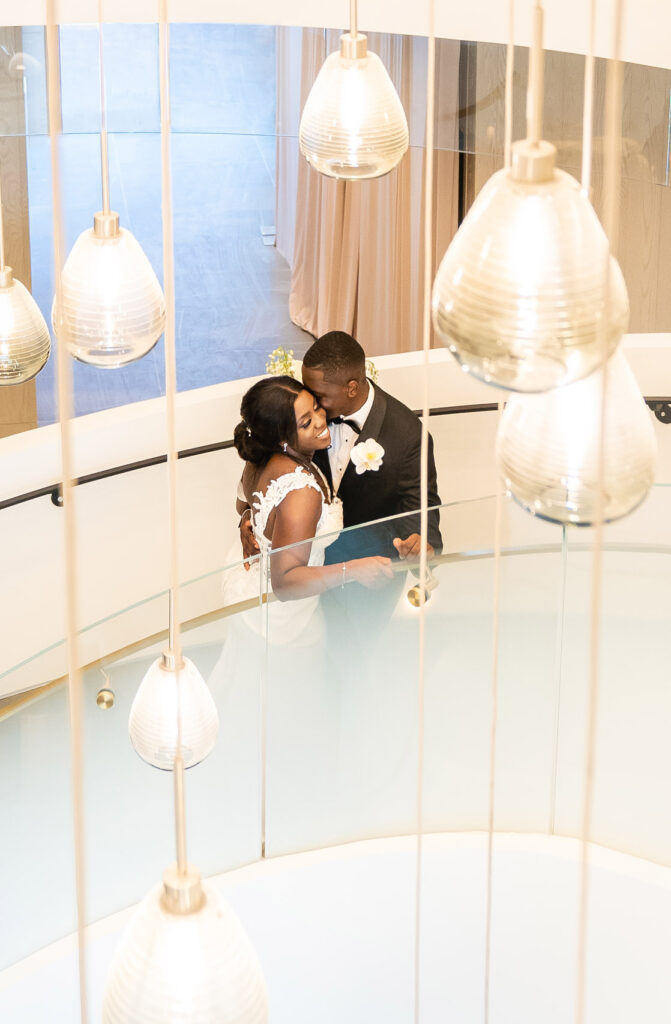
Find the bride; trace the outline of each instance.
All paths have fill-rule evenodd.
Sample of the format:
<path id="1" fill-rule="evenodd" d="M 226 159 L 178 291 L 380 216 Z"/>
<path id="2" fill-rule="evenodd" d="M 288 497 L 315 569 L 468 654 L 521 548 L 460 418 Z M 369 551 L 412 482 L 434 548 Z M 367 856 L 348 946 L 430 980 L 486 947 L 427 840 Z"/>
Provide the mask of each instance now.
<path id="1" fill-rule="evenodd" d="M 312 461 L 315 450 L 329 448 L 330 436 L 325 413 L 311 393 L 291 377 L 273 377 L 260 380 L 243 396 L 240 421 L 234 433 L 234 444 L 245 464 L 238 490 L 238 513 L 250 517 L 261 554 L 242 567 L 238 539 L 231 560 L 238 564 L 223 575 L 225 604 L 255 597 L 254 607 L 225 618 L 222 652 L 209 680 L 224 722 L 259 721 L 262 761 L 261 804 L 265 818 L 267 853 L 279 854 L 302 844 L 329 843 L 336 835 L 327 808 L 340 808 L 347 735 L 341 736 L 340 720 L 348 721 L 342 693 L 343 649 L 348 633 L 339 628 L 342 602 L 347 602 L 347 590 L 325 609 L 319 595 L 354 581 L 369 588 L 385 585 L 393 575 L 390 558 L 364 557 L 325 566 L 325 550 L 342 528 L 342 505 Z M 246 748 L 237 734 L 230 737 L 230 750 Z M 276 599 L 262 604 L 261 597 L 272 590 Z"/>
<path id="2" fill-rule="evenodd" d="M 339 724 L 343 714 L 341 686 L 343 634 L 338 628 L 341 594 L 337 592 L 336 608 L 323 608 L 320 594 L 345 586 L 344 602 L 350 580 L 369 588 L 385 585 L 393 576 L 390 558 L 373 556 L 324 565 L 326 547 L 336 539 L 343 525 L 342 506 L 311 459 L 317 449 L 327 449 L 331 441 L 325 413 L 311 393 L 291 377 L 270 377 L 253 384 L 241 402 L 241 420 L 234 432 L 234 444 L 245 464 L 238 490 L 238 513 L 250 517 L 260 552 L 246 572 L 241 566 L 239 540 L 232 558 L 238 565 L 224 573 L 225 604 L 255 597 L 254 607 L 224 619 L 223 651 L 209 679 L 223 721 L 261 721 L 262 770 L 267 851 L 272 854 L 285 852 L 294 845 L 333 840 L 327 808 L 339 807 L 343 758 Z M 262 604 L 261 597 L 271 591 L 276 599 Z M 241 743 L 238 735 L 231 737 L 230 749 Z"/>
<path id="3" fill-rule="evenodd" d="M 342 502 L 331 495 L 328 483 L 312 459 L 316 450 L 329 448 L 331 441 L 325 413 L 313 395 L 290 376 L 264 378 L 251 387 L 242 399 L 241 420 L 234 432 L 234 444 L 245 465 L 238 491 L 237 509 L 240 515 L 251 514 L 253 531 L 260 548 L 262 561 L 269 560 L 271 589 L 279 601 L 293 601 L 316 596 L 325 591 L 355 581 L 366 587 L 378 587 L 393 577 L 390 558 L 373 556 L 324 565 L 325 550 L 342 528 Z"/>

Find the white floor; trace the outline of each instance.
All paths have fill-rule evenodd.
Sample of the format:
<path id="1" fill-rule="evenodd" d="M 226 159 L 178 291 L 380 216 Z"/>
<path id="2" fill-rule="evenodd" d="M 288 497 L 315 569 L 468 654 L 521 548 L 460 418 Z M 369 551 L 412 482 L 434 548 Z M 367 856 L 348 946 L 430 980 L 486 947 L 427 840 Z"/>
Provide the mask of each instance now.
<path id="1" fill-rule="evenodd" d="M 416 840 L 412 837 L 361 843 L 268 861 L 219 877 L 216 883 L 239 915 L 260 957 L 269 989 L 272 1024 L 340 1024 L 344 1021 L 408 1024 L 413 1020 Z M 577 957 L 576 948 L 580 844 L 572 840 L 537 836 L 498 835 L 494 865 L 490 1024 L 566 1024 L 574 1019 Z M 593 846 L 591 854 L 587 1003 L 586 1024 L 661 1024 L 671 1019 L 671 870 Z M 486 836 L 473 833 L 425 837 L 422 864 L 420 1021 L 474 1022 L 483 1020 Z M 77 1000 L 75 943 L 70 937 L 0 974 L 0 1019 L 15 1024 L 72 1024 L 80 1019 Z M 87 948 L 91 1022 L 99 1022 L 104 981 L 111 955 L 130 912 L 125 910 L 90 929 Z"/>

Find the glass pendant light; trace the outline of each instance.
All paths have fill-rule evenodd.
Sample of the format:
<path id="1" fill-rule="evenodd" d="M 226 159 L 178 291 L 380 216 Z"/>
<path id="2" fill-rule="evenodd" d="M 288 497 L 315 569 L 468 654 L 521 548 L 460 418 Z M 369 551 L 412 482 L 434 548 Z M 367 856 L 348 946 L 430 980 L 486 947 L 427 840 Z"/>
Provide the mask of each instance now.
<path id="1" fill-rule="evenodd" d="M 144 356 L 155 345 L 164 329 L 165 307 L 163 295 L 154 271 L 138 242 L 131 233 L 119 227 L 118 213 L 103 210 L 94 215 L 94 226 L 80 234 L 62 270 L 60 293 L 56 297 L 52 311 L 52 324 L 55 334 L 77 360 L 103 368 L 117 368 Z"/>
<path id="2" fill-rule="evenodd" d="M 357 1 L 350 0 L 350 32 L 341 36 L 341 49 L 328 56 L 313 85 L 304 108 L 299 129 L 300 151 L 317 171 L 331 177 L 343 179 L 362 179 L 378 177 L 388 173 L 398 164 L 408 148 L 408 127 L 402 104 L 383 63 L 377 55 L 368 51 L 366 36 L 357 32 Z"/>
<path id="3" fill-rule="evenodd" d="M 202 883 L 197 872 L 190 865 L 182 876 L 175 865 L 165 873 L 163 885 L 152 890 L 136 910 L 113 961 L 105 990 L 102 1024 L 194 1024 L 205 1021 L 220 1024 L 266 1024 L 268 1017 L 266 988 L 258 961 L 239 920 L 211 886 Z"/>
<path id="4" fill-rule="evenodd" d="M 14 385 L 30 380 L 43 368 L 49 356 L 51 342 L 47 325 L 33 297 L 23 284 L 14 278 L 12 268 L 5 264 L 2 198 L 0 194 L 0 385 Z"/>
<path id="5" fill-rule="evenodd" d="M 99 29 L 101 96 L 101 155 L 103 210 L 94 215 L 92 229 L 88 229 L 79 236 L 63 267 L 60 284 L 52 309 L 52 324 L 55 334 L 77 360 L 102 368 L 116 368 L 127 364 L 146 354 L 157 342 L 165 326 L 165 302 L 158 280 L 142 248 L 130 232 L 119 227 L 119 215 L 109 208 L 109 170 L 106 121 L 102 27 L 99 1 Z"/>
<path id="6" fill-rule="evenodd" d="M 180 657 L 180 669 L 178 673 L 175 649 L 175 620 L 173 595 L 170 591 L 168 612 L 169 622 L 169 642 L 161 657 L 151 664 L 142 681 L 132 704 L 129 717 L 129 733 L 132 745 L 142 759 L 153 766 L 165 770 L 173 770 L 179 740 L 180 751 L 184 765 L 187 769 L 199 763 L 211 752 L 215 744 L 219 726 L 218 714 L 214 700 L 200 672 L 188 658 Z"/>
<path id="7" fill-rule="evenodd" d="M 22 283 L 14 279 L 12 269 L 3 263 L 0 273 L 0 385 L 20 384 L 33 378 L 46 364 L 50 352 L 50 335 L 45 321 L 34 299 Z"/>
<path id="8" fill-rule="evenodd" d="M 556 149 L 540 137 L 542 117 L 542 7 L 536 6 L 529 82 L 527 139 L 513 144 L 511 168 L 498 171 L 483 188 L 445 254 L 435 278 L 432 303 L 434 327 L 445 344 L 466 370 L 487 383 L 514 391 L 539 392 L 586 377 L 614 351 L 628 324 L 628 299 L 621 271 L 609 252 L 608 240 L 588 199 L 575 178 L 555 168 Z"/>
<path id="9" fill-rule="evenodd" d="M 177 678 L 174 654 L 167 649 L 150 667 L 143 679 L 131 707 L 129 719 L 129 734 L 133 747 L 142 759 L 155 767 L 166 770 L 173 769 L 177 746 L 177 729 L 176 722 L 178 701 Z M 210 753 L 215 744 L 219 726 L 218 712 L 211 693 L 197 668 L 188 658 L 183 658 L 180 673 L 181 750 L 186 769 L 199 763 Z"/>
<path id="10" fill-rule="evenodd" d="M 593 524 L 598 510 L 599 446 L 603 384 L 601 371 L 597 371 L 585 380 L 541 395 L 513 395 L 509 400 L 502 416 L 497 437 L 497 459 L 500 472 L 510 493 L 528 511 L 552 522 L 588 526 Z M 651 416 L 623 353 L 619 348 L 607 363 L 603 482 L 601 513 L 604 521 L 616 520 L 628 514 L 643 501 L 653 482 L 655 473 L 656 443 Z"/>

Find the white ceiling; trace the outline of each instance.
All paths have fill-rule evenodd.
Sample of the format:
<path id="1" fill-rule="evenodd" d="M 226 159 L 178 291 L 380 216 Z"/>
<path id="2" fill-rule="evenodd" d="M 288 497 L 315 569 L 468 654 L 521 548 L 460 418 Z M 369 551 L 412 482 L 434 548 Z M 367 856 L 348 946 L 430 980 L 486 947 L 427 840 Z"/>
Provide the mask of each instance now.
<path id="1" fill-rule="evenodd" d="M 268 24 L 341 27 L 348 23 L 349 0 L 254 0 L 253 4 L 240 4 L 238 0 L 167 0 L 171 21 L 194 22 L 250 22 Z M 615 10 L 621 4 L 623 11 L 621 58 L 629 62 L 671 68 L 671 3 L 657 0 L 597 0 L 597 56 L 613 56 L 613 19 Z M 447 38 L 505 43 L 507 37 L 508 5 L 505 0 L 435 0 L 435 34 Z M 359 0 L 359 20 L 361 29 L 420 35 L 427 35 L 430 0 Z M 586 50 L 588 25 L 588 0 L 545 0 L 546 20 L 545 44 L 548 49 L 580 53 Z M 160 0 L 103 0 L 104 20 L 122 22 L 156 22 Z M 0 0 L 0 25 L 21 25 L 45 23 L 47 0 Z M 55 0 L 57 21 L 80 23 L 97 21 L 98 0 Z M 515 41 L 521 45 L 529 45 L 532 0 L 515 0 Z"/>

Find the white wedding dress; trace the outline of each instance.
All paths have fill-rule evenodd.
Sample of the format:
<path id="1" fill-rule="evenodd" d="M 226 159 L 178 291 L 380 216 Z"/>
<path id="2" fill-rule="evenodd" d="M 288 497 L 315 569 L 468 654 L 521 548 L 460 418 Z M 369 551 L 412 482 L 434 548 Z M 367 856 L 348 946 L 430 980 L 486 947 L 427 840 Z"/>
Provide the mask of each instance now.
<path id="1" fill-rule="evenodd" d="M 340 499 L 326 502 L 315 476 L 300 467 L 271 481 L 265 492 L 253 495 L 252 524 L 261 552 L 247 572 L 241 562 L 241 548 L 237 535 L 230 559 L 231 568 L 224 570 L 222 584 L 225 605 L 252 599 L 247 609 L 223 616 L 217 626 L 217 641 L 222 648 L 208 678 L 222 722 L 248 723 L 229 740 L 231 749 L 246 743 L 244 757 L 249 758 L 249 736 L 255 737 L 252 745 L 264 754 L 259 761 L 258 789 L 250 788 L 246 793 L 241 814 L 250 814 L 252 823 L 261 821 L 260 808 L 265 806 L 266 848 L 270 854 L 289 848 L 307 821 L 316 821 L 335 800 L 334 780 L 338 780 L 340 693 L 332 672 L 332 648 L 336 643 L 340 654 L 341 643 L 328 629 L 319 593 L 298 600 L 261 602 L 260 597 L 271 590 L 270 567 L 273 556 L 272 543 L 264 534 L 271 513 L 295 490 L 307 487 L 320 491 L 321 510 L 310 549 L 308 566 L 323 566 L 328 545 L 335 540 L 344 523 Z"/>
<path id="2" fill-rule="evenodd" d="M 324 498 L 322 490 L 314 476 L 298 465 L 293 472 L 283 474 L 270 482 L 265 493 L 253 492 L 252 528 L 260 550 L 260 558 L 255 559 L 248 570 L 240 564 L 225 572 L 222 587 L 225 604 L 232 604 L 271 593 L 272 545 L 265 532 L 269 516 L 291 492 L 307 487 L 317 490 L 321 498 L 322 506 L 307 564 L 311 567 L 324 565 L 326 548 L 336 540 L 343 527 L 343 515 L 342 502 L 336 496 L 329 504 Z M 323 627 L 319 607 L 319 594 L 305 598 L 283 602 L 275 600 L 267 603 L 267 619 L 260 608 L 240 613 L 248 626 L 261 632 L 268 630 L 269 641 L 274 644 L 285 645 L 313 646 L 323 639 Z M 231 555 L 232 562 L 240 557 L 240 542 L 236 539 Z"/>

